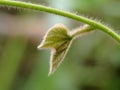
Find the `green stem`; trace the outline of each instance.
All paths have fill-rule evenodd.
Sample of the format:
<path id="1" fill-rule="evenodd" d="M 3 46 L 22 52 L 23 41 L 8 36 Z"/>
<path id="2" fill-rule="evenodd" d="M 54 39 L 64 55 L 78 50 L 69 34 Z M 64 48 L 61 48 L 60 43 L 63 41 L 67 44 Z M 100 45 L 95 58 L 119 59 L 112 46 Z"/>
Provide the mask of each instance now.
<path id="1" fill-rule="evenodd" d="M 71 33 L 71 37 L 75 38 L 82 35 L 83 34 L 85 34 L 94 30 L 95 30 L 95 28 L 87 25 L 84 26 L 72 31 L 71 31 L 70 35 Z"/>
<path id="2" fill-rule="evenodd" d="M 119 43 L 120 41 L 120 36 L 109 28 L 104 25 L 100 23 L 89 19 L 82 16 L 80 16 L 73 14 L 69 12 L 64 11 L 52 8 L 45 6 L 35 4 L 29 3 L 18 1 L 12 1 L 4 0 L 0 0 L 0 5 L 10 6 L 14 7 L 18 7 L 23 8 L 35 10 L 42 11 L 50 13 L 55 14 L 66 17 L 79 21 L 83 22 L 84 23 L 89 24 L 89 25 L 98 29 L 108 34 L 118 41 Z"/>

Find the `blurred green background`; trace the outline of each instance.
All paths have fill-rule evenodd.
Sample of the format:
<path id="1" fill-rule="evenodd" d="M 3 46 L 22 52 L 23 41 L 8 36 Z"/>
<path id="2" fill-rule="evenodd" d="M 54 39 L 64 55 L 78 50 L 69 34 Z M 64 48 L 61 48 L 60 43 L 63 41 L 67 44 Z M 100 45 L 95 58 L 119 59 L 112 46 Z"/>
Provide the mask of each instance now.
<path id="1" fill-rule="evenodd" d="M 46 31 L 52 26 L 57 23 L 63 23 L 71 30 L 78 27 L 83 24 L 67 18 L 63 17 L 42 12 L 33 11 L 19 8 L 15 8 L 0 6 L 0 90 L 120 90 L 120 44 L 118 43 L 106 34 L 98 30 L 93 33 L 87 35 L 75 40 L 70 49 L 64 61 L 59 68 L 52 76 L 48 77 L 49 66 L 49 62 L 50 50 L 38 50 L 37 47 L 40 43 Z M 120 27 L 120 0 L 20 0 L 22 1 L 31 2 L 48 6 L 57 8 L 63 10 L 69 11 L 79 15 L 82 15 L 96 20 L 100 20 L 104 23 L 110 27 L 114 28 L 115 31 L 119 33 Z"/>

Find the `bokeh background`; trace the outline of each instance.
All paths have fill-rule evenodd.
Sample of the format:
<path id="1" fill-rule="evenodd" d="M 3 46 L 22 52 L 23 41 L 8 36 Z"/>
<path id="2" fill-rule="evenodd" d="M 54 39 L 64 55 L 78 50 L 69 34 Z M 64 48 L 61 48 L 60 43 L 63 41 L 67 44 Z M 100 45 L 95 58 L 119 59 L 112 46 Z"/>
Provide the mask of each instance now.
<path id="1" fill-rule="evenodd" d="M 120 90 L 120 44 L 118 43 L 108 35 L 101 31 L 97 30 L 93 33 L 87 35 L 75 40 L 70 49 L 65 59 L 56 72 L 48 78 L 50 50 L 38 50 L 37 47 L 40 43 L 46 31 L 56 23 L 62 23 L 68 27 L 71 30 L 76 28 L 84 24 L 79 22 L 56 15 L 49 14 L 47 13 L 29 10 L 18 8 L 14 8 L 10 7 L 0 6 L 0 90 Z M 118 34 L 120 31 L 120 0 L 20 0 L 22 1 L 31 2 L 48 6 L 72 12 L 76 14 L 85 16 L 96 20 L 100 20 L 107 25 L 113 28 Z"/>

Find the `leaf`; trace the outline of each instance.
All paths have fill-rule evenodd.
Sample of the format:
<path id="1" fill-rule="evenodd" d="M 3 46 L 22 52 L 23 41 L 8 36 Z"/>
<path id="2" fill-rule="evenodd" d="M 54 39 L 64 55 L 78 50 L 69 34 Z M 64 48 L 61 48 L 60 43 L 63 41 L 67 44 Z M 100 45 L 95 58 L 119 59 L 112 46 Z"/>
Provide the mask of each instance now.
<path id="1" fill-rule="evenodd" d="M 60 24 L 57 24 L 51 28 L 46 34 L 42 42 L 38 47 L 39 48 L 44 48 L 42 49 L 49 48 L 53 51 L 51 51 L 50 66 L 49 75 L 50 75 L 58 68 L 60 64 L 63 60 L 71 44 L 72 40 L 71 36 L 68 34 L 68 30 L 67 29 L 64 25 Z"/>

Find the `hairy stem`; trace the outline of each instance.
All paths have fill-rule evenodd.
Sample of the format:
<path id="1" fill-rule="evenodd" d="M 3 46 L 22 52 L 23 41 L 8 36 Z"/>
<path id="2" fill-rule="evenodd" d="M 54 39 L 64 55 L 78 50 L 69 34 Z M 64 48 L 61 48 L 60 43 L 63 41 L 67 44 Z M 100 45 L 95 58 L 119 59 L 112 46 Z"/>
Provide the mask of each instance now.
<path id="1" fill-rule="evenodd" d="M 69 12 L 64 11 L 52 8 L 45 6 L 35 4 L 29 3 L 18 1 L 12 1 L 4 0 L 0 0 L 0 5 L 8 6 L 17 7 L 29 9 L 40 11 L 42 11 L 50 13 L 55 14 L 69 18 L 82 22 L 88 24 L 93 27 L 98 29 L 108 34 L 118 41 L 119 43 L 120 41 L 120 36 L 116 33 L 106 26 L 100 23 L 89 19 L 82 16 L 76 15 Z"/>
<path id="2" fill-rule="evenodd" d="M 84 26 L 70 32 L 71 36 L 71 37 L 75 38 L 82 35 L 83 34 L 85 34 L 94 30 L 95 30 L 95 28 L 87 25 Z"/>

